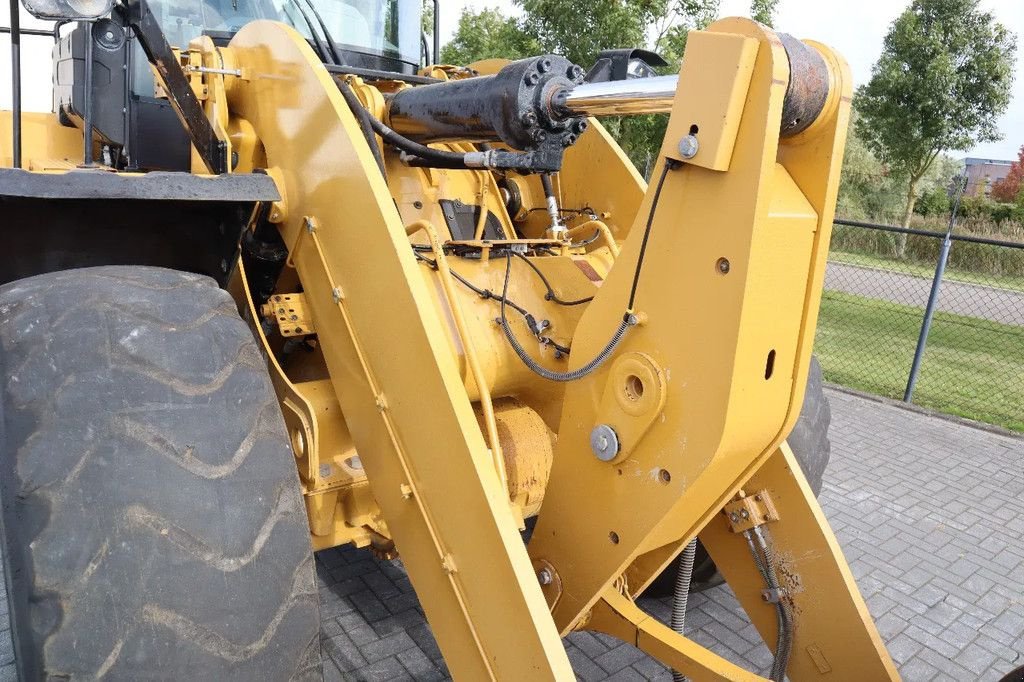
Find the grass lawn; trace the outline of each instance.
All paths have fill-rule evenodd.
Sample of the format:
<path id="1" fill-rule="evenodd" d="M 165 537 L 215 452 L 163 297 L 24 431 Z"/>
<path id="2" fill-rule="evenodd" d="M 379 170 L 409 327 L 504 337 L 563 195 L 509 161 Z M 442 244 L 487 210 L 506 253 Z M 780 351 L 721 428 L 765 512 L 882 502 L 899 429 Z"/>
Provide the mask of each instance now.
<path id="1" fill-rule="evenodd" d="M 830 261 L 899 272 L 921 277 L 931 280 L 934 276 L 935 264 L 926 265 L 866 254 L 832 250 L 829 255 Z M 946 280 L 1024 291 L 1024 277 L 1008 275 L 994 275 L 947 267 L 944 278 Z"/>
<path id="2" fill-rule="evenodd" d="M 1005 325 L 979 319 L 939 312 L 935 316 L 914 395 L 914 402 L 919 405 L 1024 432 L 1024 327 Z M 827 290 L 823 296 L 815 349 L 828 381 L 879 395 L 901 399 L 913 357 L 924 309 Z"/>

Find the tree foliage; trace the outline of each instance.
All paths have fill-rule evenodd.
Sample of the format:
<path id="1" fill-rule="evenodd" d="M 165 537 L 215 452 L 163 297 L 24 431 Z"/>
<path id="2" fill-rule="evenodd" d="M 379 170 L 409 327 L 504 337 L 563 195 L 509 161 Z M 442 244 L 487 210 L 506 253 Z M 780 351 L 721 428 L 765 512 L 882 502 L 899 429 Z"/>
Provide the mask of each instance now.
<path id="1" fill-rule="evenodd" d="M 779 0 L 752 0 L 750 13 L 752 18 L 761 23 L 767 26 L 773 26 L 774 15 Z"/>
<path id="2" fill-rule="evenodd" d="M 1022 188 L 1024 188 L 1024 145 L 1020 149 L 1018 159 L 1012 164 L 1007 176 L 993 184 L 991 194 L 992 198 L 998 201 L 1012 203 L 1019 200 L 1024 202 L 1024 194 L 1022 194 Z"/>
<path id="3" fill-rule="evenodd" d="M 539 42 L 527 32 L 517 19 L 504 16 L 498 9 L 483 9 L 477 12 L 466 7 L 460 16 L 454 37 L 441 49 L 441 61 L 450 64 L 465 65 L 482 59 L 493 58 L 517 59 L 539 54 L 544 51 Z"/>
<path id="4" fill-rule="evenodd" d="M 858 90 L 857 98 L 860 116 L 855 129 L 870 151 L 896 175 L 906 179 L 903 224 L 909 224 L 921 181 L 937 157 L 944 151 L 967 150 L 976 143 L 1000 139 L 996 121 L 1009 105 L 1016 46 L 1014 36 L 989 13 L 979 9 L 978 0 L 913 0 L 909 8 L 893 23 L 885 39 L 883 53 L 873 69 L 871 81 Z"/>

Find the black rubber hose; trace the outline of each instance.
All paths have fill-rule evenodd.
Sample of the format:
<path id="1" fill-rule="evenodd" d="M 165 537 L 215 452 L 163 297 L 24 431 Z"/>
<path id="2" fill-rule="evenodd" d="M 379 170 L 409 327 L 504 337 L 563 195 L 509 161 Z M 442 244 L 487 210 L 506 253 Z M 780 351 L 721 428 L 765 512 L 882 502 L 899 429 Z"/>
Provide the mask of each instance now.
<path id="1" fill-rule="evenodd" d="M 387 181 L 387 175 L 384 161 L 373 130 L 371 121 L 372 117 L 367 109 L 360 102 L 349 84 L 341 79 L 336 79 L 339 90 L 356 119 L 382 175 Z"/>
<path id="2" fill-rule="evenodd" d="M 468 169 L 464 161 L 446 161 L 427 159 L 420 156 L 413 155 L 406 153 L 402 159 L 403 163 L 411 167 L 425 167 L 443 169 L 449 169 L 464 170 Z"/>
<path id="3" fill-rule="evenodd" d="M 387 143 L 394 146 L 411 155 L 432 162 L 460 165 L 448 165 L 443 167 L 464 169 L 468 167 L 465 161 L 466 154 L 434 149 L 405 137 L 392 129 L 371 114 L 362 104 L 349 87 L 351 99 L 346 95 L 346 101 L 353 110 L 357 107 L 364 112 L 373 131 Z"/>

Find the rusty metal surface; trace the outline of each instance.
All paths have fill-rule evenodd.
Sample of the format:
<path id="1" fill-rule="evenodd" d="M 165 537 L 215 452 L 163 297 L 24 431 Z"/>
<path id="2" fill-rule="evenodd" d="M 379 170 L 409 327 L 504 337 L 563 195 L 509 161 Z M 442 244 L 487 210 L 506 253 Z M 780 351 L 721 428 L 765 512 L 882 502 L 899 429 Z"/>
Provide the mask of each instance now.
<path id="1" fill-rule="evenodd" d="M 823 57 L 813 48 L 789 34 L 779 33 L 778 35 L 786 51 L 790 66 L 790 79 L 784 102 L 780 135 L 785 138 L 794 136 L 808 128 L 821 113 L 825 105 L 829 91 L 829 71 Z"/>

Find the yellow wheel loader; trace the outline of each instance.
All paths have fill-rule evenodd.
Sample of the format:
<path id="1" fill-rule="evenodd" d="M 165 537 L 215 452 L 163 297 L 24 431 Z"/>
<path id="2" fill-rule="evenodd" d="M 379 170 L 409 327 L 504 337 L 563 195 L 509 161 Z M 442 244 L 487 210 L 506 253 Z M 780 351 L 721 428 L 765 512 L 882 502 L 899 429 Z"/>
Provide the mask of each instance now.
<path id="1" fill-rule="evenodd" d="M 580 629 L 624 640 L 692 680 L 889 680 L 898 678 L 815 497 L 827 456 L 827 409 L 811 352 L 850 109 L 851 77 L 840 55 L 744 19 L 724 19 L 690 34 L 679 76 L 656 77 L 641 51 L 610 50 L 589 71 L 557 55 L 443 66 L 421 33 L 420 0 L 23 0 L 32 15 L 57 22 L 52 33 L 11 26 L 15 71 L 22 40 L 53 40 L 54 113 L 24 113 L 16 76 L 12 111 L 0 112 L 0 493 L 5 574 L 18 670 L 23 679 L 289 680 L 320 677 L 319 621 L 312 551 L 351 543 L 382 558 L 401 558 L 455 680 L 568 680 L 574 677 L 561 638 Z M 691 640 L 684 629 L 686 593 L 723 579 L 732 589 L 775 656 L 771 670 L 745 670 Z M 600 124 L 601 117 L 669 113 L 667 133 L 649 186 Z M 672 623 L 644 614 L 636 598 L 658 580 L 676 594 Z"/>

